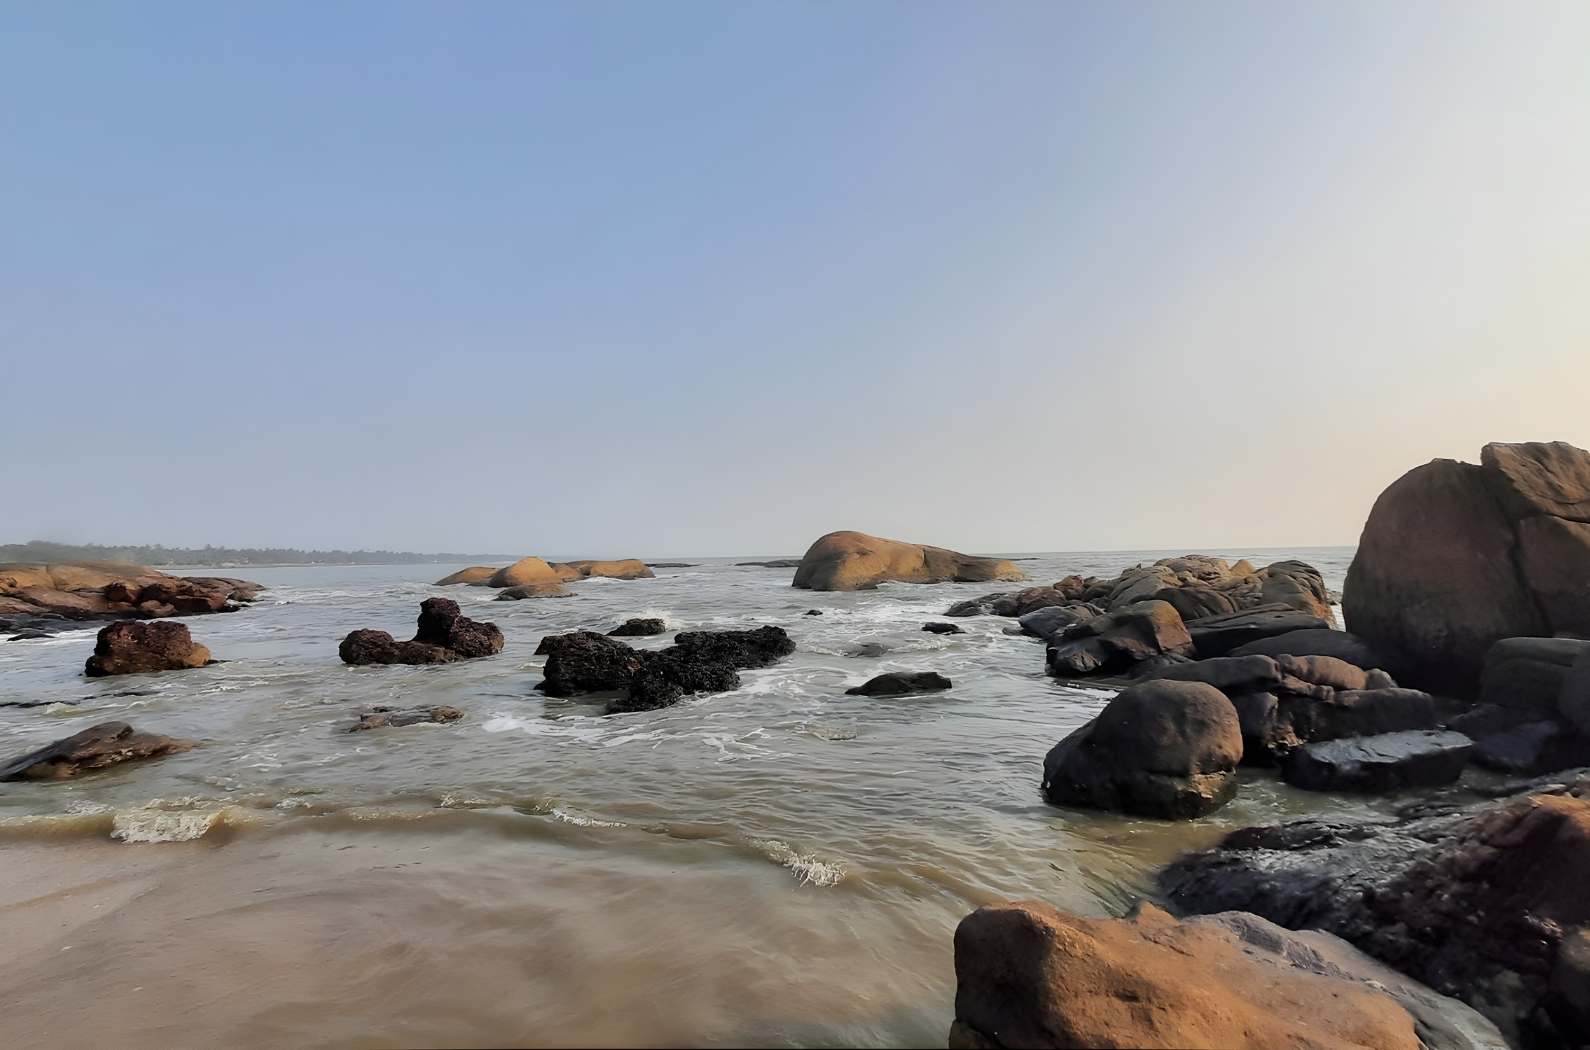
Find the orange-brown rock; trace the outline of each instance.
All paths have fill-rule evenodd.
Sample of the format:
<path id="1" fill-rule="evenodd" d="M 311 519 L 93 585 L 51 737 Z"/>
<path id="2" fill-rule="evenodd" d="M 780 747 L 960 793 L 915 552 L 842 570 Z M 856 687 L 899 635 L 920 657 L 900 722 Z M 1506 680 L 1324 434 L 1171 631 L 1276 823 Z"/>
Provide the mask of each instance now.
<path id="1" fill-rule="evenodd" d="M 35 615 L 50 614 L 76 619 L 106 618 L 118 616 L 152 617 L 213 612 L 230 608 L 229 601 L 252 601 L 261 585 L 231 578 L 175 576 L 142 566 L 110 561 L 85 561 L 43 564 L 15 563 L 0 565 L 0 597 L 7 599 L 5 611 Z"/>
<path id="2" fill-rule="evenodd" d="M 495 571 L 486 582 L 487 586 L 505 588 L 524 589 L 527 596 L 561 596 L 567 594 L 557 573 L 544 561 L 537 557 L 525 557 L 509 566 Z"/>
<path id="3" fill-rule="evenodd" d="M 146 622 L 128 620 L 115 622 L 99 631 L 94 654 L 88 658 L 84 672 L 91 677 L 200 667 L 210 660 L 210 650 L 193 642 L 187 625 L 171 621 Z"/>
<path id="4" fill-rule="evenodd" d="M 435 586 L 448 586 L 458 584 L 468 584 L 483 583 L 491 578 L 499 570 L 489 566 L 472 566 L 452 574 L 440 580 L 436 581 Z"/>
<path id="5" fill-rule="evenodd" d="M 625 579 L 655 578 L 651 569 L 638 559 L 624 559 L 622 560 L 582 560 L 564 563 L 554 563 L 551 567 L 564 581 L 594 577 Z"/>
<path id="6" fill-rule="evenodd" d="M 836 591 L 872 589 L 884 582 L 936 583 L 1026 579 L 1025 573 L 1008 560 L 970 556 L 940 548 L 879 538 L 850 530 L 825 534 L 810 547 L 798 565 L 791 585 L 801 588 Z"/>
<path id="7" fill-rule="evenodd" d="M 0 781 L 63 779 L 84 770 L 99 768 L 127 761 L 161 756 L 181 752 L 197 746 L 198 741 L 173 739 L 166 736 L 134 731 L 126 722 L 113 721 L 94 726 L 13 760 L 0 767 Z"/>
<path id="8" fill-rule="evenodd" d="M 1086 919 L 1032 900 L 981 907 L 962 921 L 955 934 L 956 1016 L 948 1044 L 952 1047 L 1197 1047 L 1331 1050 L 1358 1047 L 1410 1050 L 1422 1047 L 1412 1015 L 1376 981 L 1335 963 L 1334 955 L 1355 962 L 1363 957 L 1336 938 L 1313 935 L 1331 954 L 1289 943 L 1298 937 L 1250 915 L 1227 924 L 1208 920 L 1182 922 L 1146 903 L 1129 919 Z M 1386 971 L 1369 963 L 1378 978 Z"/>

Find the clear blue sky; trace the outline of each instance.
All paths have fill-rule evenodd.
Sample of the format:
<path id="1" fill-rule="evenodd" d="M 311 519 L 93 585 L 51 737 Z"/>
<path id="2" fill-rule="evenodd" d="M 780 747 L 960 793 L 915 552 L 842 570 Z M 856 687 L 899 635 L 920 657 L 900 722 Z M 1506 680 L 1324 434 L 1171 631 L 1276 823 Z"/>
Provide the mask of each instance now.
<path id="1" fill-rule="evenodd" d="M 1582 3 L 646 3 L 6 3 L 0 10 L 0 539 L 652 555 L 798 552 L 820 533 L 845 527 L 976 551 L 1350 544 L 1381 487 L 1432 456 L 1474 459 L 1485 440 L 1590 440 L 1590 6 Z"/>

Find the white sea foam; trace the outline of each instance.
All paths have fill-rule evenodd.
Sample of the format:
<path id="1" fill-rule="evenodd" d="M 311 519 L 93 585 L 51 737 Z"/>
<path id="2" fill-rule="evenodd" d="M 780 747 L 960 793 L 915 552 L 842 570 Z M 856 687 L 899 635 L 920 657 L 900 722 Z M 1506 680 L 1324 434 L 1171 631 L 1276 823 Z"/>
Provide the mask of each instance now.
<path id="1" fill-rule="evenodd" d="M 845 871 L 839 864 L 822 860 L 813 855 L 798 853 L 787 844 L 777 839 L 759 839 L 751 842 L 772 861 L 790 870 L 802 884 L 826 887 L 835 885 L 845 876 Z"/>
<path id="2" fill-rule="evenodd" d="M 114 817 L 111 836 L 125 842 L 163 842 L 188 841 L 201 837 L 211 829 L 222 816 L 222 810 L 197 810 L 175 811 L 159 809 L 119 811 Z"/>

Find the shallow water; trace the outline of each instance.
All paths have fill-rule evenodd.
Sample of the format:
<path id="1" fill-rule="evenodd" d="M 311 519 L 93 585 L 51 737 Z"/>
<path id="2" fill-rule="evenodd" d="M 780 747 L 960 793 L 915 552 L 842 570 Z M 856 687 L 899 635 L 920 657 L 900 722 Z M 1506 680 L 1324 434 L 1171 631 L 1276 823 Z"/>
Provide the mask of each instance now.
<path id="1" fill-rule="evenodd" d="M 0 699 L 43 706 L 0 709 L 0 756 L 20 753 L 106 719 L 205 743 L 191 752 L 60 782 L 0 785 L 0 931 L 42 923 L 39 946 L 0 965 L 0 1002 L 36 1043 L 72 1030 L 42 1005 L 75 989 L 142 1018 L 151 1043 L 246 1038 L 256 1045 L 507 1045 L 574 1043 L 916 1044 L 942 1041 L 953 1011 L 952 931 L 965 912 L 989 900 L 1035 897 L 1084 914 L 1117 913 L 1146 893 L 1152 867 L 1235 826 L 1308 814 L 1385 812 L 1398 801 L 1325 800 L 1248 773 L 1238 800 L 1207 820 L 1181 826 L 1046 806 L 1037 790 L 1044 752 L 1106 703 L 1109 691 L 1063 685 L 1044 674 L 1041 642 L 1003 633 L 1009 618 L 961 618 L 964 636 L 921 632 L 954 601 L 1003 588 L 985 584 L 887 585 L 872 593 L 813 593 L 789 588 L 790 572 L 714 561 L 639 581 L 581 580 L 576 598 L 496 602 L 487 588 L 430 586 L 454 565 L 255 569 L 249 575 L 270 588 L 246 611 L 186 620 L 221 663 L 192 671 L 91 680 L 81 674 L 95 631 L 0 644 Z M 599 704 L 542 698 L 536 645 L 544 635 L 583 626 L 604 631 L 631 616 L 662 616 L 672 630 L 783 625 L 798 651 L 772 668 L 742 672 L 743 687 L 655 712 L 601 716 Z M 442 593 L 502 627 L 508 643 L 498 657 L 431 667 L 345 667 L 336 643 L 355 627 L 411 635 L 419 601 Z M 1035 582 L 1115 572 L 1172 552 L 1036 555 L 1019 562 Z M 956 683 L 945 693 L 905 698 L 848 697 L 843 690 L 885 670 L 937 670 Z M 444 703 L 466 711 L 462 723 L 348 733 L 362 710 Z M 210 1000 L 193 974 L 254 952 L 265 985 Z M 1211 552 L 1265 563 L 1292 556 L 1309 561 L 1339 590 L 1352 548 Z M 47 914 L 93 885 L 118 901 L 53 939 Z M 65 882 L 47 894 L 28 887 L 49 877 Z M 189 935 L 161 940 L 174 921 Z M 669 637 L 628 640 L 660 648 Z"/>

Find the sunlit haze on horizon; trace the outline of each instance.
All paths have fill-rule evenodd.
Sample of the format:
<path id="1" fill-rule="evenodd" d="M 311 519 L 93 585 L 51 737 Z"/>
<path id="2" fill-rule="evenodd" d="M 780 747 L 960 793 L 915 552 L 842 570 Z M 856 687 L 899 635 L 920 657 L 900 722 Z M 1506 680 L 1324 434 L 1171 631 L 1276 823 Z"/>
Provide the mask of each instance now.
<path id="1" fill-rule="evenodd" d="M 645 556 L 798 553 L 821 533 L 846 528 L 971 551 L 1196 549 L 1351 544 L 1384 485 L 1433 456 L 1475 460 L 1486 441 L 1590 439 L 1590 5 L 1579 3 L 845 3 L 9 3 L 0 7 L 0 381 L 8 446 L 0 462 L 0 540 Z"/>

